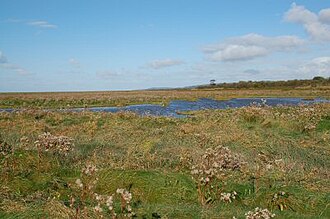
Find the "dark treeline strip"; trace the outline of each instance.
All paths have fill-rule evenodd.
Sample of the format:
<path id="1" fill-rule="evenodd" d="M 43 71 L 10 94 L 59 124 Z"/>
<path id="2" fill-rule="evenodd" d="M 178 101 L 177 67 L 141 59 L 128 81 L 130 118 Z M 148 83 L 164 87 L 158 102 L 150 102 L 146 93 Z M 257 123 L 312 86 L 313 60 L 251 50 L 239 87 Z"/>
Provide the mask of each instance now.
<path id="1" fill-rule="evenodd" d="M 297 80 L 297 79 L 293 80 L 281 81 L 242 81 L 231 83 L 221 83 L 206 85 L 202 85 L 197 87 L 198 89 L 211 88 L 230 88 L 239 89 L 250 88 L 248 89 L 255 88 L 288 88 L 309 87 L 330 86 L 330 78 L 326 78 L 318 76 L 317 76 L 312 79 Z"/>

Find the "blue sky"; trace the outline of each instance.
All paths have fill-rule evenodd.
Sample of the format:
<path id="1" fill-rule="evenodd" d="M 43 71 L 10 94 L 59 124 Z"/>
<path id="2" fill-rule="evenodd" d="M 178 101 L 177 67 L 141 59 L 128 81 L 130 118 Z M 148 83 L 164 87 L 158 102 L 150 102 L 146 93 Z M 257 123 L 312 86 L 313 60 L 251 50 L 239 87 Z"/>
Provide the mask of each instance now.
<path id="1" fill-rule="evenodd" d="M 93 1 L 59 0 L 48 1 L 40 0 L 0 0 L 0 92 L 29 91 L 70 91 L 93 90 L 122 90 L 141 89 L 153 87 L 180 87 L 207 83 L 211 78 L 219 82 L 230 82 L 244 80 L 281 80 L 311 78 L 316 75 L 330 77 L 330 0 L 299 1 L 275 0 L 229 0 L 225 1 L 215 0 L 192 1 L 180 0 L 102 0 Z"/>

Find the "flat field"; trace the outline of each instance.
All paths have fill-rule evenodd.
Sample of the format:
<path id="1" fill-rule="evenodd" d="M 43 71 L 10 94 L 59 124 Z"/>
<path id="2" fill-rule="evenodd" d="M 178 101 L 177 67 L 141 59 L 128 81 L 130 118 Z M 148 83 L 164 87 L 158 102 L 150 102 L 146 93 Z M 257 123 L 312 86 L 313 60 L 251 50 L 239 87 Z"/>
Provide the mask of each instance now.
<path id="1" fill-rule="evenodd" d="M 147 103 L 167 104 L 170 100 L 195 100 L 199 98 L 211 98 L 220 100 L 233 98 L 256 97 L 297 97 L 310 98 L 321 97 L 330 99 L 330 86 L 319 86 L 314 88 L 310 87 L 298 87 L 294 89 L 289 88 L 255 89 L 224 89 L 220 88 L 206 89 L 189 89 L 167 90 L 124 91 L 120 91 L 102 92 L 98 91 L 92 92 L 69 92 L 47 93 L 0 93 L 0 108 L 57 108 L 80 107 L 107 106 L 122 106 Z"/>
<path id="2" fill-rule="evenodd" d="M 330 90 L 326 88 L 305 88 L 292 90 L 287 89 L 255 90 L 189 90 L 108 92 L 0 94 L 0 108 L 26 108 L 27 110 L 10 113 L 0 112 L 0 218 L 149 218 L 246 218 L 246 214 L 252 215 L 257 207 L 265 210 L 261 213 L 278 218 L 330 218 L 330 104 L 292 107 L 278 107 L 274 108 L 255 106 L 238 109 L 197 111 L 190 113 L 190 117 L 181 119 L 162 117 L 142 117 L 132 113 L 48 112 L 39 109 L 45 108 L 92 106 L 116 106 L 140 103 L 160 103 L 165 104 L 174 99 L 196 99 L 202 97 L 225 99 L 236 97 L 296 97 L 313 98 L 317 97 L 330 98 Z"/>

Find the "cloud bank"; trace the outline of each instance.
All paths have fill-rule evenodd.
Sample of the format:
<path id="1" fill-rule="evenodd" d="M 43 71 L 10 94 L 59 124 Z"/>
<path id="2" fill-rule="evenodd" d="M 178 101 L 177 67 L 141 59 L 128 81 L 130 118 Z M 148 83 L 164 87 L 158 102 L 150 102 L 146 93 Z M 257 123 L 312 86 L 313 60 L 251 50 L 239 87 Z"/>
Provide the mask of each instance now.
<path id="1" fill-rule="evenodd" d="M 293 36 L 285 36 L 269 37 L 261 35 L 254 33 L 249 34 L 237 37 L 229 38 L 220 43 L 206 46 L 203 48 L 203 52 L 206 54 L 208 59 L 212 61 L 235 61 L 250 60 L 255 58 L 260 57 L 266 56 L 275 52 L 286 52 L 295 49 L 304 44 L 304 40 L 300 39 L 299 37 Z"/>
<path id="2" fill-rule="evenodd" d="M 162 60 L 155 60 L 151 62 L 148 63 L 147 66 L 149 68 L 155 69 L 156 70 L 169 67 L 180 65 L 184 63 L 182 60 L 174 59 L 164 59 Z"/>
<path id="3" fill-rule="evenodd" d="M 299 71 L 305 74 L 315 75 L 326 76 L 326 77 L 330 76 L 330 57 L 318 57 L 313 59 L 304 65 L 299 68 Z"/>
<path id="4" fill-rule="evenodd" d="M 330 41 L 330 8 L 328 8 L 321 10 L 318 14 L 314 13 L 307 9 L 303 6 L 298 5 L 294 2 L 291 6 L 290 10 L 285 13 L 284 18 L 285 21 L 300 24 L 304 27 L 305 30 L 312 39 L 318 41 L 325 42 Z"/>

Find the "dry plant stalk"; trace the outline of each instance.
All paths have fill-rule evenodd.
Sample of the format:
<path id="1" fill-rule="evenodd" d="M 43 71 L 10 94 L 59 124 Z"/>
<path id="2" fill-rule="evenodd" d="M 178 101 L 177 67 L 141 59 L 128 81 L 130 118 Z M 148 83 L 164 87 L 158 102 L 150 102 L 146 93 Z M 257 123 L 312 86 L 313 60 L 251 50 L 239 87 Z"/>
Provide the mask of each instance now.
<path id="1" fill-rule="evenodd" d="M 37 147 L 39 152 L 39 157 L 42 152 L 52 151 L 55 154 L 67 156 L 70 152 L 74 150 L 74 146 L 73 139 L 65 136 L 55 136 L 48 132 L 47 132 L 38 136 L 38 140 L 34 143 L 36 147 Z"/>
<path id="2" fill-rule="evenodd" d="M 223 179 L 227 172 L 230 171 L 240 170 L 241 166 L 243 165 L 243 161 L 239 155 L 232 152 L 228 147 L 219 146 L 214 149 L 210 148 L 209 147 L 206 151 L 201 157 L 197 164 L 192 166 L 191 173 L 193 177 L 197 183 L 200 202 L 204 205 L 212 201 L 212 198 L 206 196 L 207 191 L 208 192 L 217 194 L 217 191 L 213 191 L 215 187 L 212 185 L 216 179 Z"/>

